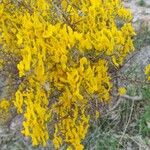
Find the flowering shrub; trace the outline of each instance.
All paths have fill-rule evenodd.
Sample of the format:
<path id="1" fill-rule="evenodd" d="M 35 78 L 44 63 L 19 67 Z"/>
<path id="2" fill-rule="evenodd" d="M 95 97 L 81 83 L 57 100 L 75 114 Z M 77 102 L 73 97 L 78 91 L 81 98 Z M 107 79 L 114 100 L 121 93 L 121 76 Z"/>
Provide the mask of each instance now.
<path id="1" fill-rule="evenodd" d="M 81 142 L 84 139 L 89 127 L 92 116 L 98 116 L 98 104 L 101 102 L 109 102 L 110 98 L 110 91 L 112 87 L 111 78 L 111 68 L 119 68 L 122 64 L 124 59 L 130 52 L 134 50 L 132 38 L 135 34 L 131 24 L 132 16 L 129 10 L 125 9 L 119 0 L 63 0 L 59 1 L 55 0 L 23 0 L 19 1 L 7 0 L 0 1 L 0 41 L 2 53 L 14 54 L 17 58 L 16 65 L 18 69 L 18 74 L 20 81 L 17 90 L 12 95 L 12 101 L 18 113 L 24 116 L 22 133 L 26 136 L 31 137 L 33 145 L 37 145 L 41 144 L 45 146 L 49 138 L 53 137 L 53 142 L 55 149 L 59 149 L 62 144 L 66 144 L 68 149 L 73 149 L 80 150 L 84 148 Z M 1 62 L 5 63 L 5 57 Z"/>

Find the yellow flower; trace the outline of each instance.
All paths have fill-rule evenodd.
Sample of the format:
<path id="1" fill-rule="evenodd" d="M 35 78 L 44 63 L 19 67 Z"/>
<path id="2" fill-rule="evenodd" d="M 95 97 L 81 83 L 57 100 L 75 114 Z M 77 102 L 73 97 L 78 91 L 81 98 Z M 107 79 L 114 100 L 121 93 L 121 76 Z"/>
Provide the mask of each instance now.
<path id="1" fill-rule="evenodd" d="M 74 149 L 70 146 L 66 149 L 68 150 L 72 150 Z"/>
<path id="2" fill-rule="evenodd" d="M 120 96 L 121 94 L 121 96 L 126 94 L 126 88 L 122 87 L 121 86 L 118 90 Z"/>
<path id="3" fill-rule="evenodd" d="M 119 67 L 119 64 L 114 56 L 112 56 L 112 60 L 113 64 L 117 67 Z"/>
<path id="4" fill-rule="evenodd" d="M 18 40 L 17 44 L 19 45 L 22 44 L 23 40 L 22 38 L 23 36 L 22 35 L 18 33 L 17 35 L 16 35 Z"/>
<path id="5" fill-rule="evenodd" d="M 147 76 L 150 72 L 150 64 L 146 66 L 145 69 L 145 73 Z"/>
<path id="6" fill-rule="evenodd" d="M 96 121 L 98 119 L 100 115 L 99 111 L 96 110 L 95 114 L 96 112 Z"/>
<path id="7" fill-rule="evenodd" d="M 2 69 L 4 64 L 4 60 L 2 59 L 0 59 L 0 69 Z"/>
<path id="8" fill-rule="evenodd" d="M 6 109 L 7 111 L 10 105 L 9 101 L 5 99 L 2 99 L 0 102 L 0 108 L 6 111 Z"/>
<path id="9" fill-rule="evenodd" d="M 22 93 L 18 90 L 15 95 L 16 99 L 15 98 L 14 104 L 17 108 L 18 113 L 22 113 L 23 112 L 22 108 L 23 102 L 23 97 Z"/>

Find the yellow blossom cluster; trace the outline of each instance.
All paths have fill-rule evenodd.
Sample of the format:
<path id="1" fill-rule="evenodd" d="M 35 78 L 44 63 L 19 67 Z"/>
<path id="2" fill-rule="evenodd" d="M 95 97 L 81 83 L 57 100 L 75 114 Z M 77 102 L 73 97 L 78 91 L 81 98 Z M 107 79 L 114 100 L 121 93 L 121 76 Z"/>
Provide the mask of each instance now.
<path id="1" fill-rule="evenodd" d="M 9 101 L 5 99 L 2 99 L 0 102 L 0 109 L 4 111 L 8 111 L 8 109 L 10 105 Z"/>
<path id="2" fill-rule="evenodd" d="M 2 50 L 9 54 L 12 53 L 16 55 L 20 61 L 16 65 L 18 69 L 18 75 L 21 80 L 17 90 L 14 94 L 16 99 L 13 102 L 17 109 L 16 111 L 24 116 L 22 133 L 26 136 L 31 137 L 33 145 L 37 145 L 41 144 L 45 146 L 49 138 L 53 138 L 53 142 L 55 149 L 59 149 L 64 144 L 68 145 L 68 150 L 74 149 L 79 150 L 85 149 L 82 142 L 87 132 L 92 115 L 91 111 L 95 111 L 96 116 L 95 120 L 99 115 L 98 103 L 103 102 L 109 102 L 110 98 L 110 91 L 112 86 L 110 70 L 112 66 L 118 68 L 122 65 L 124 58 L 134 49 L 132 39 L 135 34 L 131 24 L 132 16 L 129 10 L 125 9 L 119 0 L 66 0 L 59 1 L 55 0 L 23 0 L 19 1 L 7 0 L 0 1 L 0 43 L 2 46 Z M 91 110 L 92 104 L 95 104 L 95 110 Z"/>

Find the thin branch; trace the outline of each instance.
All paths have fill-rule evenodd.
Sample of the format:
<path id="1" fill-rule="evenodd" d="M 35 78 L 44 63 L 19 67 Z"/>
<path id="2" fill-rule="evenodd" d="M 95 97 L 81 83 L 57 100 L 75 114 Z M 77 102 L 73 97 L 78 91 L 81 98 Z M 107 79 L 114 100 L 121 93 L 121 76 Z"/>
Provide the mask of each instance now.
<path id="1" fill-rule="evenodd" d="M 119 95 L 119 98 L 117 102 L 109 111 L 109 112 L 115 110 L 123 100 L 124 99 L 135 101 L 139 101 L 143 99 L 142 95 L 136 96 L 122 95 L 117 94 L 113 94 L 113 96 L 118 98 Z"/>

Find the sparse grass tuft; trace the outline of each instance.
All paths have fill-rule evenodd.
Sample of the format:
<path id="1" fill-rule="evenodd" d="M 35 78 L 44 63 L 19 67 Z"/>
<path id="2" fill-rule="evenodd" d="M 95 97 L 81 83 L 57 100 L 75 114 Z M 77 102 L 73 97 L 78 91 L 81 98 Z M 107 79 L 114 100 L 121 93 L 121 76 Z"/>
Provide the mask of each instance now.
<path id="1" fill-rule="evenodd" d="M 150 44 L 150 31 L 148 26 L 144 24 L 141 23 L 140 28 L 140 29 L 137 33 L 137 35 L 134 40 L 134 43 L 136 50 L 140 50 L 141 48 Z"/>
<path id="2" fill-rule="evenodd" d="M 150 86 L 145 86 L 142 90 L 144 100 L 145 99 L 144 103 L 145 101 L 144 105 L 144 109 L 139 121 L 139 128 L 140 134 L 144 137 L 148 136 L 149 138 L 150 136 Z"/>

